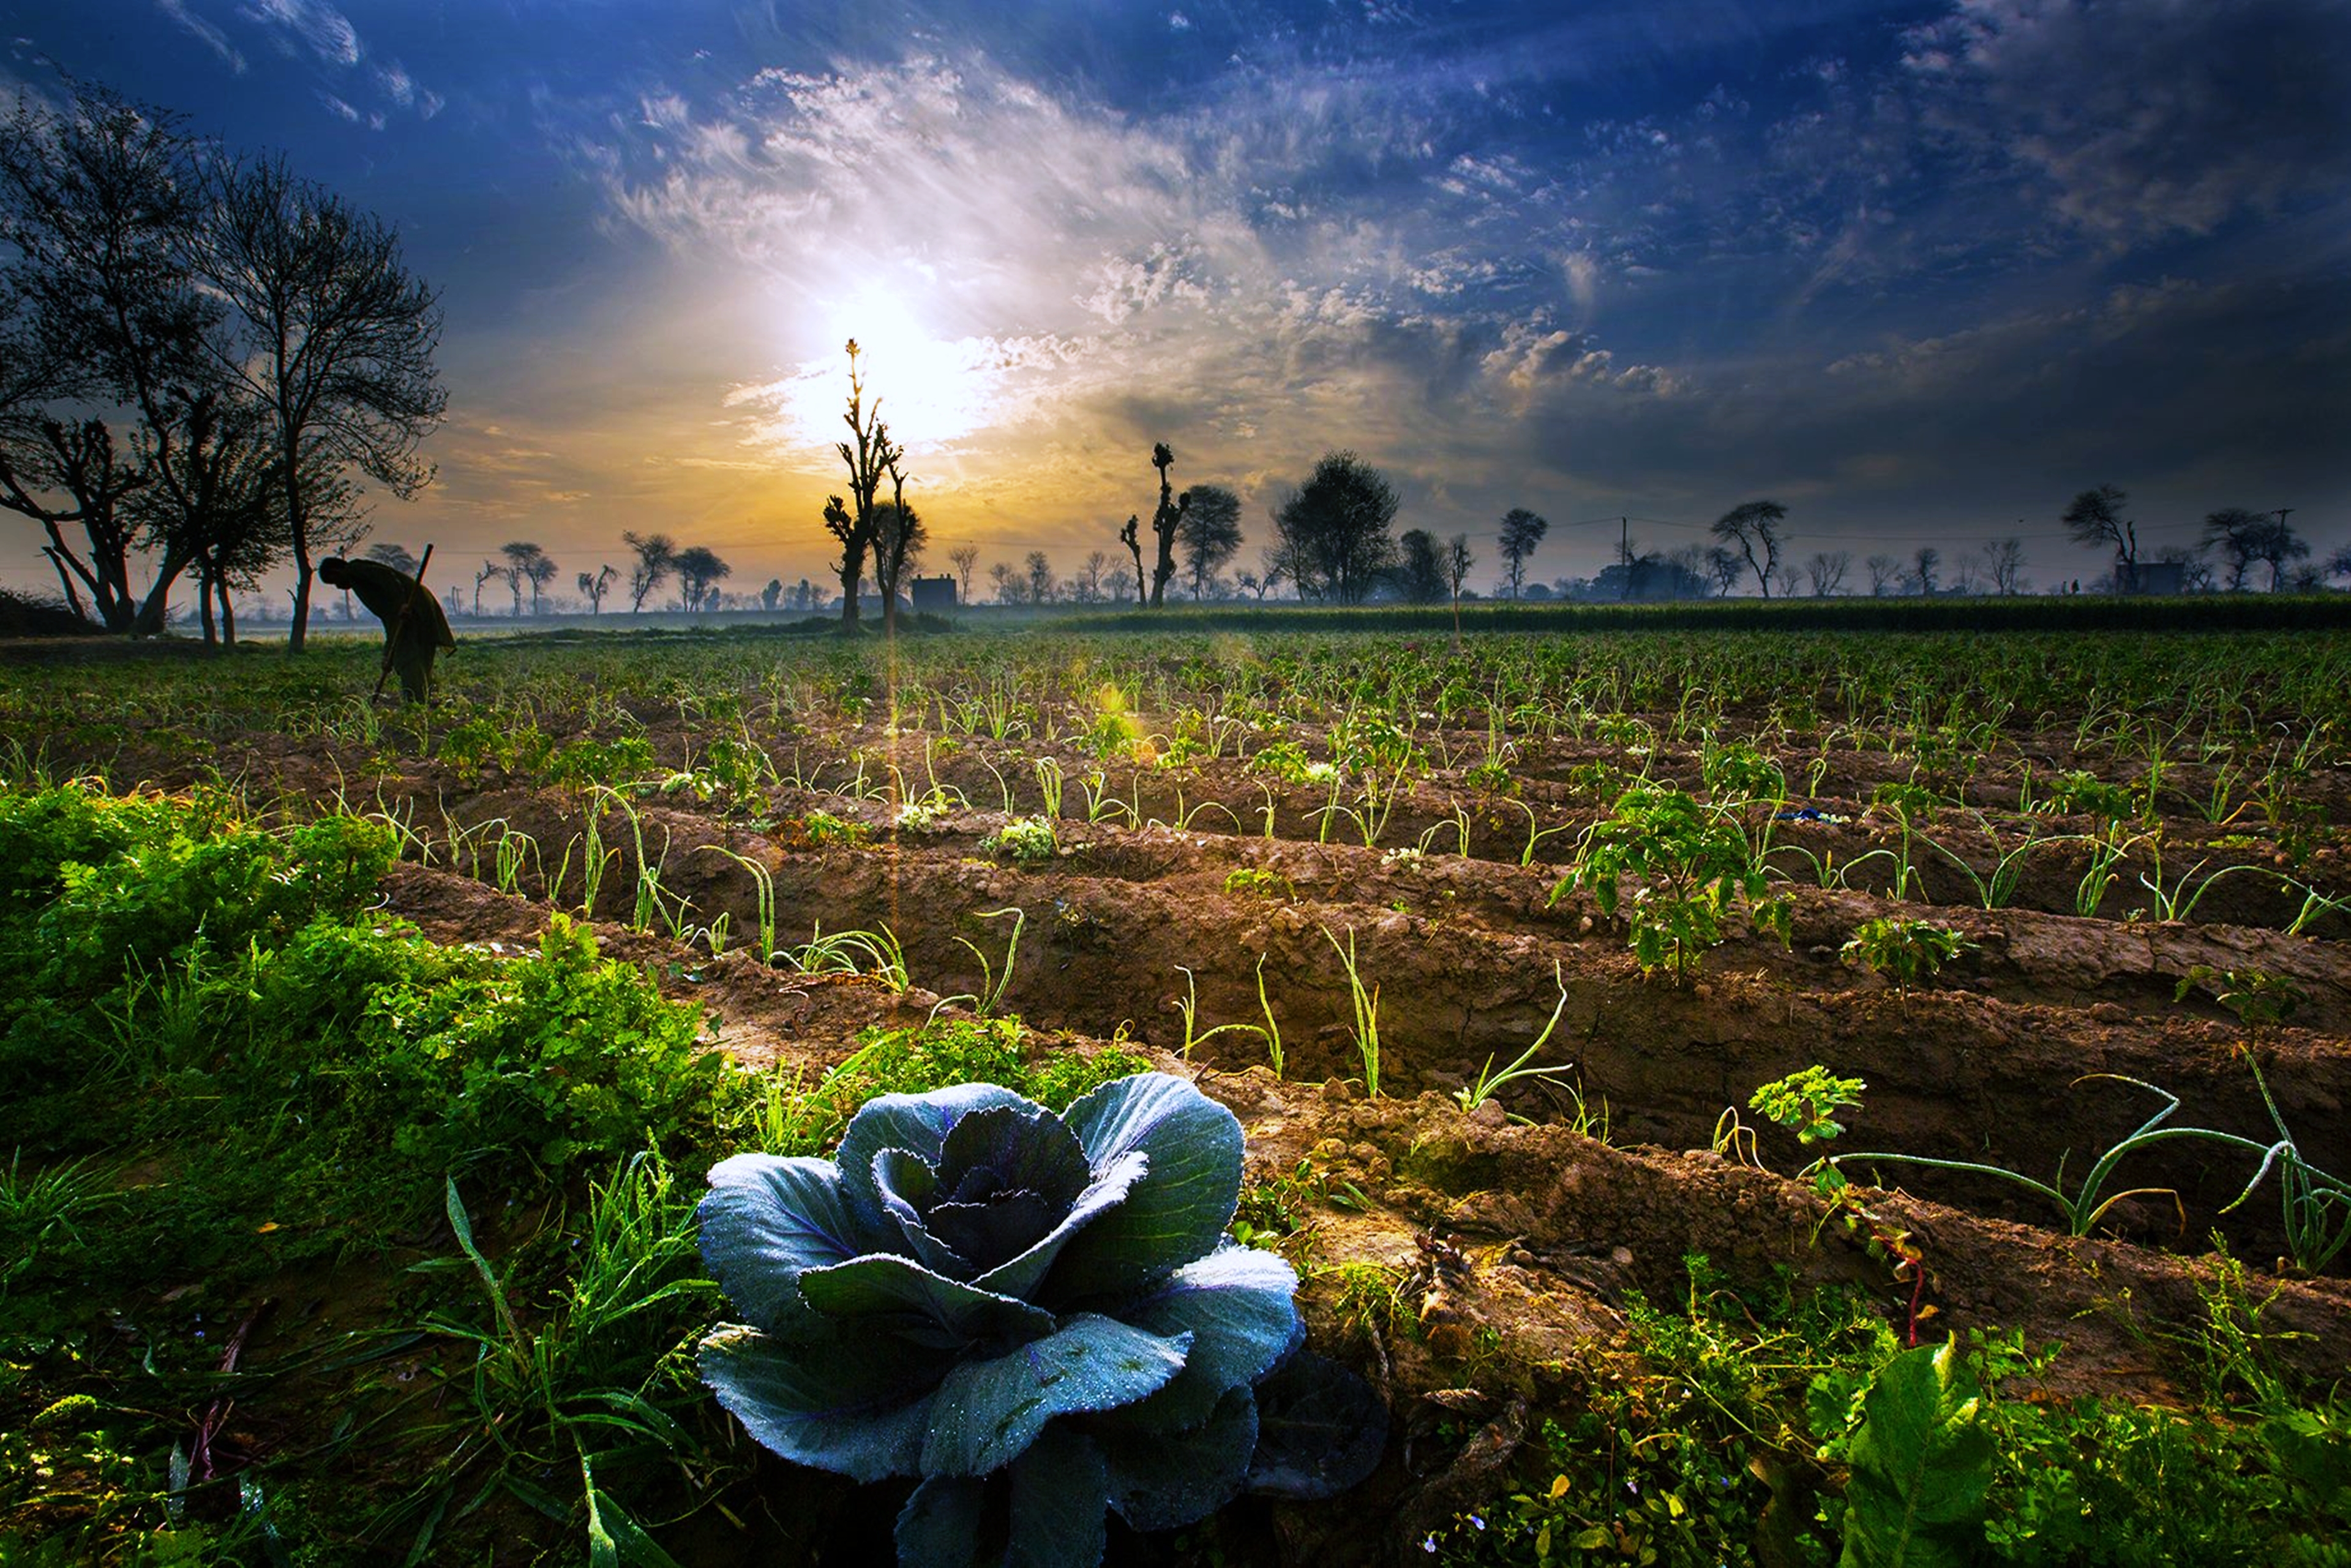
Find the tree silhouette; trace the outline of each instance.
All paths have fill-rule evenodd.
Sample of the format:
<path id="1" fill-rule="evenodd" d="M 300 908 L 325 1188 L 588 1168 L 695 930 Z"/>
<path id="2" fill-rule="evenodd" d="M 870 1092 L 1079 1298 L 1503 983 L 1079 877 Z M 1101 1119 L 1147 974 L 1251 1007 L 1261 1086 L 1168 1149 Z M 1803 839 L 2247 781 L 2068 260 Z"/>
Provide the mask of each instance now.
<path id="1" fill-rule="evenodd" d="M 927 542 L 927 529 L 916 511 L 903 500 L 903 483 L 893 460 L 891 471 L 893 483 L 893 499 L 880 504 L 873 512 L 873 572 L 883 601 L 885 636 L 895 634 L 901 585 L 905 570 L 918 558 Z"/>
<path id="2" fill-rule="evenodd" d="M 1986 542 L 1984 550 L 1987 565 L 1997 592 L 2004 596 L 2012 596 L 2022 592 L 2027 585 L 2022 575 L 2025 556 L 2022 538 L 2013 536 Z"/>
<path id="3" fill-rule="evenodd" d="M 1499 548 L 1505 561 L 1504 576 L 1511 599 L 1519 599 L 1523 586 L 1526 562 L 1540 544 L 1550 527 L 1546 519 L 1523 507 L 1512 507 L 1501 519 Z"/>
<path id="4" fill-rule="evenodd" d="M 1032 550 L 1026 558 L 1026 579 L 1029 603 L 1040 605 L 1049 602 L 1055 595 L 1057 584 L 1049 557 L 1043 550 Z"/>
<path id="5" fill-rule="evenodd" d="M 1177 538 L 1184 551 L 1192 595 L 1196 600 L 1205 598 L 1218 571 L 1238 551 L 1242 542 L 1240 498 L 1226 486 L 1212 484 L 1192 486 L 1178 499 Z"/>
<path id="6" fill-rule="evenodd" d="M 612 581 L 618 574 L 613 567 L 607 563 L 601 565 L 594 575 L 582 570 L 577 574 L 576 585 L 583 597 L 590 606 L 591 615 L 600 615 L 601 603 Z"/>
<path id="7" fill-rule="evenodd" d="M 2225 586 L 2231 591 L 2241 591 L 2252 564 L 2260 558 L 2258 534 L 2273 518 L 2238 507 L 2217 510 L 2207 515 L 2199 538 L 2200 549 L 2218 549 L 2230 574 Z"/>
<path id="8" fill-rule="evenodd" d="M 199 150 L 170 116 L 131 106 L 99 89 L 81 88 L 63 110 L 52 111 L 26 94 L 0 130 L 0 251 L 12 252 L 0 300 L 0 504 L 42 525 L 47 555 L 77 612 L 86 588 L 102 625 L 136 636 L 161 632 L 172 583 L 195 559 L 194 527 L 164 538 L 153 581 L 142 599 L 130 590 L 128 556 L 161 514 L 187 514 L 192 499 L 182 461 L 183 421 L 218 382 L 202 347 L 226 310 L 190 277 L 190 247 L 203 218 Z M 170 502 L 134 523 L 120 508 L 126 497 L 160 486 Z M 106 415 L 122 408 L 141 428 L 120 441 Z"/>
<path id="9" fill-rule="evenodd" d="M 1181 510 L 1173 499 L 1168 474 L 1175 458 L 1171 448 L 1163 443 L 1155 444 L 1151 460 L 1159 476 L 1159 498 L 1152 527 L 1157 541 L 1157 558 L 1151 573 L 1150 605 L 1155 609 L 1163 605 L 1165 585 L 1176 574 L 1175 549 L 1177 530 L 1181 520 Z"/>
<path id="10" fill-rule="evenodd" d="M 516 614 L 520 615 L 519 581 L 528 580 L 532 591 L 531 613 L 536 616 L 541 613 L 541 590 L 558 572 L 557 563 L 535 542 L 517 541 L 502 546 L 502 552 L 507 559 L 510 585 L 516 587 Z"/>
<path id="11" fill-rule="evenodd" d="M 1937 591 L 1936 573 L 1940 565 L 1940 551 L 1933 546 L 1920 548 L 1914 555 L 1914 576 L 1919 594 L 1931 598 Z"/>
<path id="12" fill-rule="evenodd" d="M 1133 582 L 1136 592 L 1138 608 L 1147 602 L 1146 577 L 1144 570 L 1140 541 L 1140 515 L 1132 514 L 1120 529 L 1119 541 L 1129 549 L 1134 562 Z"/>
<path id="13" fill-rule="evenodd" d="M 1841 591 L 1853 561 L 1851 551 L 1840 550 L 1833 552 L 1816 552 L 1805 562 L 1805 570 L 1813 595 L 1816 597 L 1829 597 Z"/>
<path id="14" fill-rule="evenodd" d="M 2112 546 L 2118 563 L 2116 586 L 2119 591 L 2136 588 L 2137 552 L 2135 521 L 2122 516 L 2127 494 L 2111 484 L 2078 493 L 2061 517 L 2074 543 L 2088 548 Z"/>
<path id="15" fill-rule="evenodd" d="M 1447 592 L 1447 575 L 1439 546 L 1434 535 L 1422 528 L 1406 530 L 1397 540 L 1398 559 L 1392 571 L 1398 593 L 1410 603 L 1426 604 L 1443 601 Z"/>
<path id="16" fill-rule="evenodd" d="M 947 558 L 956 570 L 958 582 L 958 604 L 968 604 L 971 601 L 972 580 L 980 554 L 978 546 L 967 542 L 948 551 Z"/>
<path id="17" fill-rule="evenodd" d="M 196 257 L 202 282 L 229 306 L 240 329 L 207 338 L 220 369 L 263 409 L 277 454 L 284 513 L 296 570 L 295 611 L 287 646 L 298 653 L 303 647 L 312 571 L 310 515 L 317 483 L 354 466 L 402 499 L 411 497 L 434 476 L 416 449 L 441 419 L 447 402 L 433 361 L 442 323 L 436 295 L 407 271 L 393 231 L 323 189 L 294 176 L 282 156 L 217 164 L 209 174 L 210 210 Z"/>
<path id="18" fill-rule="evenodd" d="M 878 398 L 870 409 L 865 406 L 863 385 L 858 369 L 859 344 L 852 338 L 845 346 L 850 363 L 851 393 L 843 418 L 852 432 L 852 440 L 836 444 L 836 450 L 848 470 L 851 497 L 846 505 L 839 496 L 830 497 L 822 516 L 828 530 L 841 546 L 841 555 L 836 566 L 843 591 L 842 632 L 855 632 L 859 622 L 858 596 L 866 557 L 875 540 L 875 516 L 883 477 L 893 472 L 903 452 L 890 441 L 886 425 L 880 418 Z"/>
<path id="19" fill-rule="evenodd" d="M 676 566 L 677 548 L 672 537 L 659 532 L 643 535 L 624 530 L 622 539 L 637 558 L 628 578 L 632 613 L 641 613 L 644 600 L 670 575 Z"/>
<path id="20" fill-rule="evenodd" d="M 1864 565 L 1870 580 L 1872 597 L 1884 596 L 1899 582 L 1902 573 L 1901 563 L 1897 558 L 1883 553 L 1876 553 L 1867 558 Z"/>
<path id="21" fill-rule="evenodd" d="M 1778 528 L 1788 513 L 1785 506 L 1769 499 L 1746 502 L 1732 508 L 1712 525 L 1710 532 L 1727 547 L 1735 541 L 1740 558 L 1755 575 L 1762 598 L 1771 598 L 1773 571 L 1779 564 L 1781 543 Z"/>
<path id="22" fill-rule="evenodd" d="M 1274 515 L 1281 540 L 1280 565 L 1303 597 L 1346 604 L 1358 603 L 1395 560 L 1396 546 L 1388 531 L 1401 505 L 1397 493 L 1383 475 L 1349 450 L 1326 453 L 1303 485 L 1290 493 Z"/>
<path id="23" fill-rule="evenodd" d="M 2262 527 L 2256 530 L 2254 557 L 2271 567 L 2271 591 L 2280 591 L 2284 586 L 2284 563 L 2290 560 L 2304 559 L 2311 555 L 2313 548 L 2286 523 L 2283 512 L 2265 517 Z"/>
<path id="24" fill-rule="evenodd" d="M 717 583 L 731 575 L 731 566 L 706 547 L 695 546 L 678 551 L 674 563 L 679 580 L 684 607 L 690 612 L 716 608 Z"/>

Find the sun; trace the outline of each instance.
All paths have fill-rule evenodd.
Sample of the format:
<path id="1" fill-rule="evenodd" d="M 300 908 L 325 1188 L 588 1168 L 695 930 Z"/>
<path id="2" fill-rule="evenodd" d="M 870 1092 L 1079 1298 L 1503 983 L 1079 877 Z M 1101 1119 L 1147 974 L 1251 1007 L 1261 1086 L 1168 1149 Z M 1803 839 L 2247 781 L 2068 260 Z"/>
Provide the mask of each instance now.
<path id="1" fill-rule="evenodd" d="M 823 415 L 827 443 L 838 438 L 839 414 L 847 389 L 846 343 L 853 339 L 859 346 L 858 365 L 869 401 L 877 400 L 893 438 L 918 460 L 923 447 L 950 444 L 987 423 L 993 413 L 999 376 L 990 366 L 990 346 L 984 339 L 940 337 L 928 327 L 899 290 L 868 283 L 824 310 L 831 357 L 802 367 L 804 375 L 820 389 L 828 381 L 835 391 Z"/>

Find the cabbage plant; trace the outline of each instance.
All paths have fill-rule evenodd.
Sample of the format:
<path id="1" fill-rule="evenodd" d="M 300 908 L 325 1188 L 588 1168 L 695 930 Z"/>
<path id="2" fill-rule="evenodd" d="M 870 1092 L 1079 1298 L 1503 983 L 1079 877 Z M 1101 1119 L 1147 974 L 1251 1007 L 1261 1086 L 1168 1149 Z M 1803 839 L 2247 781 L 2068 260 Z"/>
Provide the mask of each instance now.
<path id="1" fill-rule="evenodd" d="M 1255 1387 L 1302 1339 L 1292 1269 L 1279 1257 L 1228 1240 L 1242 1175 L 1243 1135 L 1234 1116 L 1178 1077 L 1147 1072 L 1102 1085 L 1059 1116 L 1005 1088 L 977 1083 L 869 1101 L 849 1124 L 834 1159 L 739 1155 L 715 1166 L 700 1213 L 704 1258 L 738 1315 L 703 1341 L 701 1375 L 758 1442 L 789 1459 L 862 1480 L 919 1478 L 895 1525 L 902 1564 L 1096 1564 L 1103 1553 L 1109 1509 L 1140 1530 L 1167 1529 L 1202 1519 L 1243 1489 L 1259 1437 Z"/>

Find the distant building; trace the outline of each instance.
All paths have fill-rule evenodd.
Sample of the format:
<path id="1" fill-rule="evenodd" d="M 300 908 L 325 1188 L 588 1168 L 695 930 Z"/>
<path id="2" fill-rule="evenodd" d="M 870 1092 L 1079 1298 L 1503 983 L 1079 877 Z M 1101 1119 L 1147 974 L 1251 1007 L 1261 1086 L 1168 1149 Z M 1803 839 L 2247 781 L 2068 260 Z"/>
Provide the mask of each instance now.
<path id="1" fill-rule="evenodd" d="M 957 605 L 956 580 L 951 573 L 929 577 L 917 575 L 911 580 L 910 589 L 912 607 L 916 612 L 953 611 Z"/>
<path id="2" fill-rule="evenodd" d="M 2179 595 L 2185 591 L 2185 562 L 2141 562 L 2133 567 L 2117 565 L 2117 576 L 2122 592 L 2150 595 Z"/>

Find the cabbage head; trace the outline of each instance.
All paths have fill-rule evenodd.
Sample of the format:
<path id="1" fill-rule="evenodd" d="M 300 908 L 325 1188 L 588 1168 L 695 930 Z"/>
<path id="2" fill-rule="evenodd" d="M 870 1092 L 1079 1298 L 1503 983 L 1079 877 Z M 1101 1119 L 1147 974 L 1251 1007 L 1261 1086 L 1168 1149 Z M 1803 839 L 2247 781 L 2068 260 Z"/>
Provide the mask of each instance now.
<path id="1" fill-rule="evenodd" d="M 895 1527 L 902 1564 L 1096 1564 L 1103 1553 L 1108 1509 L 1142 1531 L 1170 1528 L 1202 1519 L 1242 1490 L 1259 1436 L 1255 1387 L 1302 1339 L 1292 1269 L 1277 1256 L 1228 1242 L 1242 1173 L 1243 1136 L 1234 1115 L 1176 1076 L 1147 1072 L 1104 1084 L 1058 1115 L 1002 1087 L 977 1083 L 872 1100 L 855 1114 L 833 1159 L 741 1155 L 716 1165 L 699 1214 L 705 1260 L 743 1322 L 720 1325 L 701 1345 L 701 1375 L 758 1442 L 790 1460 L 862 1480 L 919 1478 Z"/>

